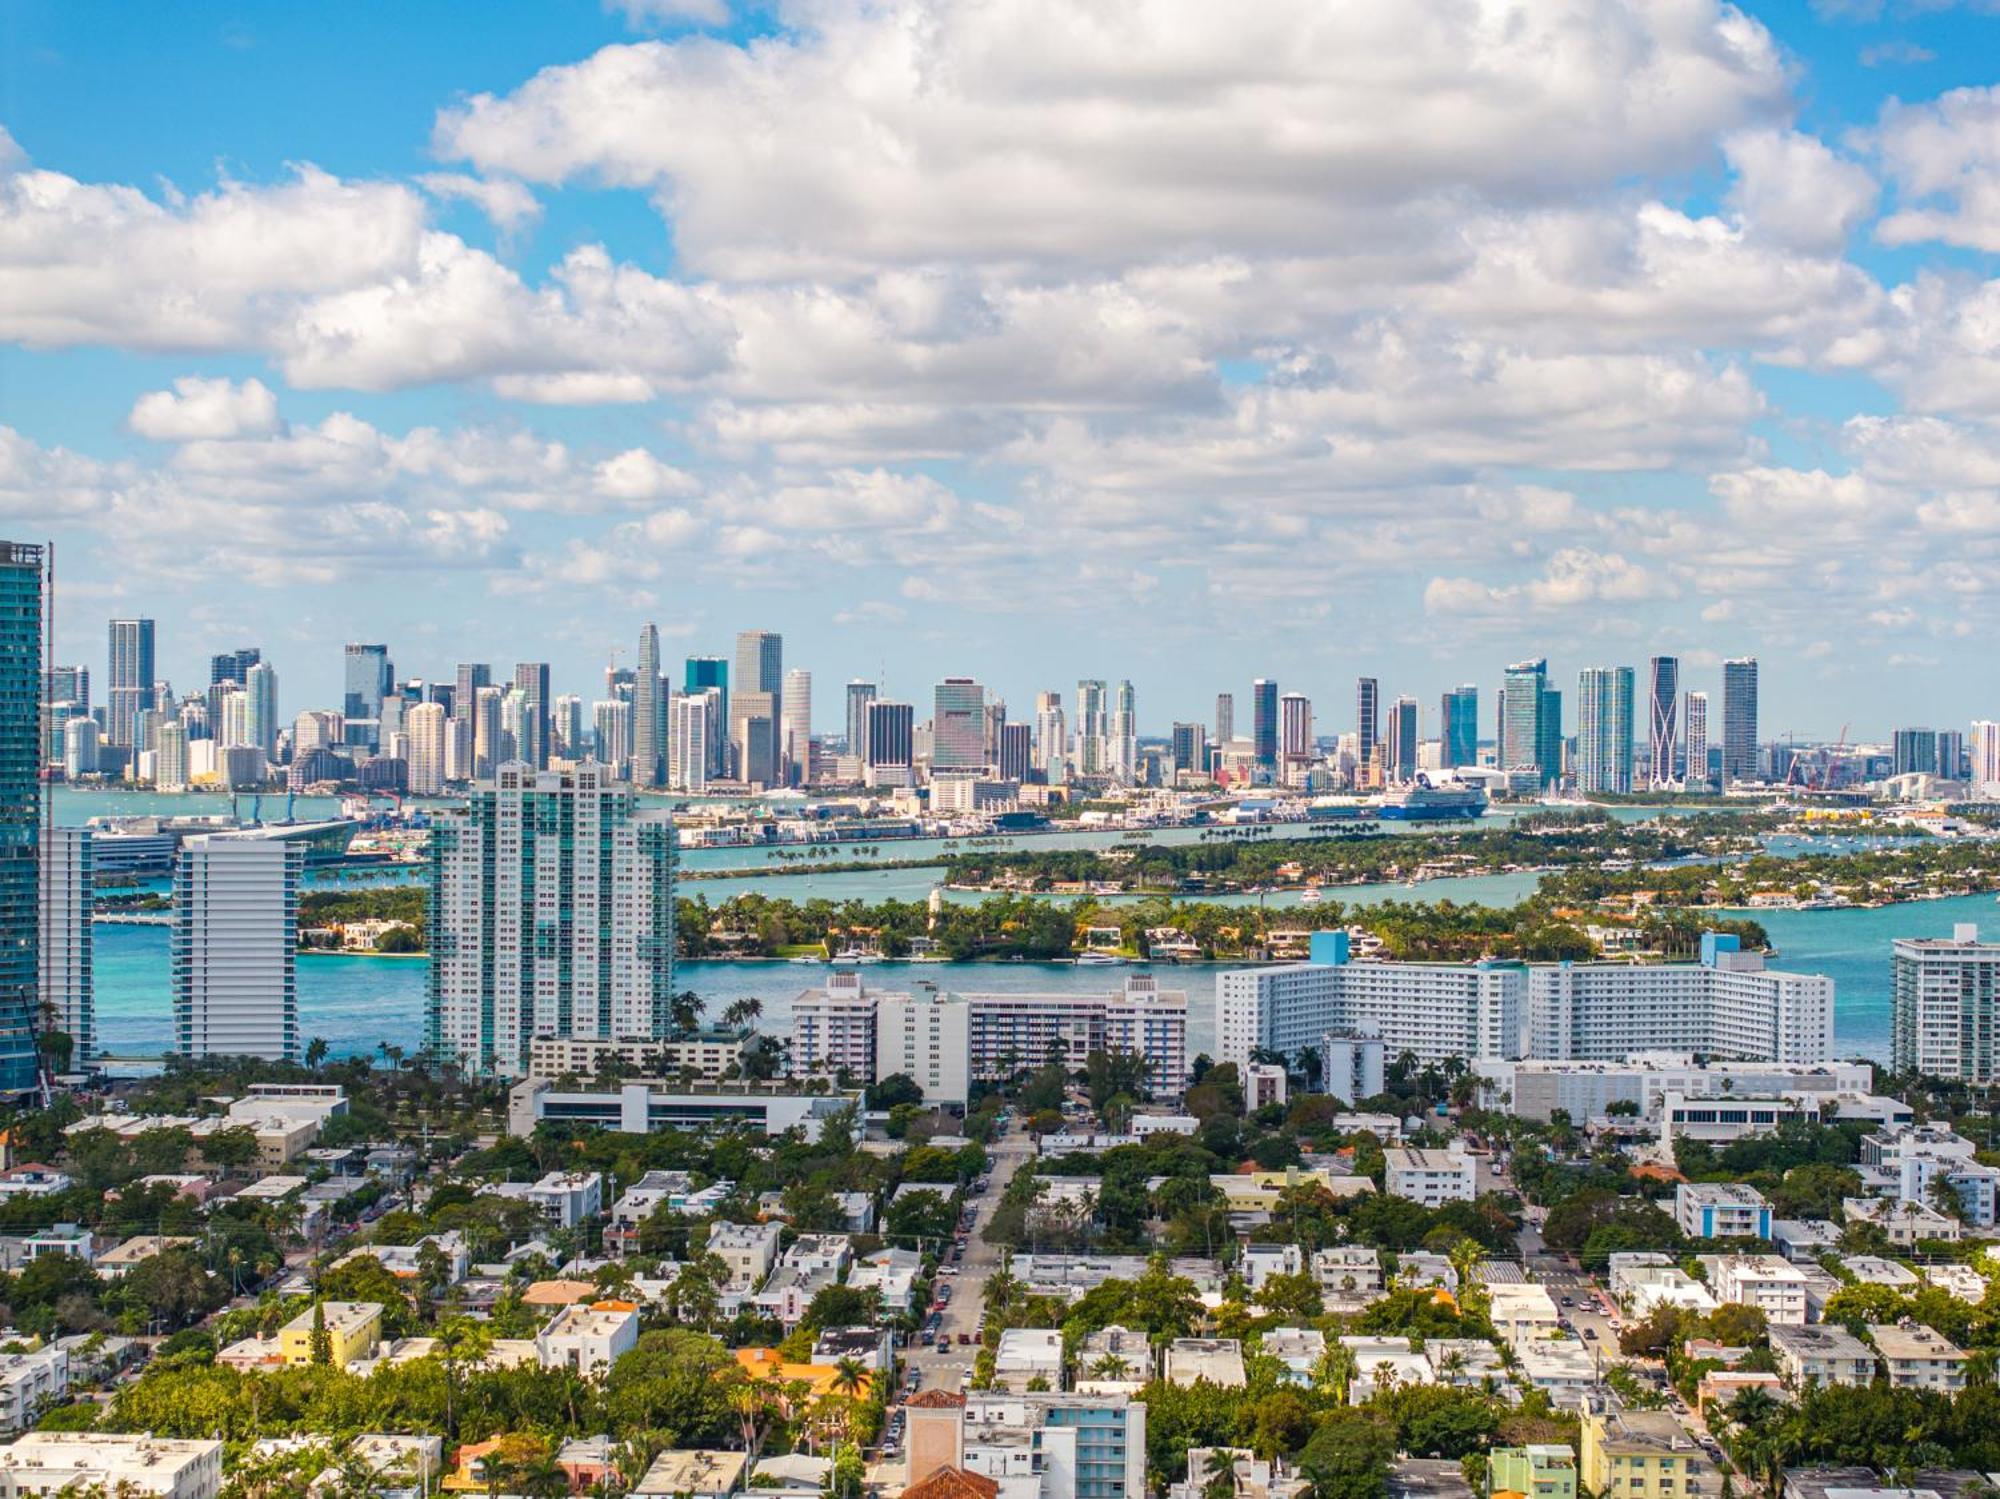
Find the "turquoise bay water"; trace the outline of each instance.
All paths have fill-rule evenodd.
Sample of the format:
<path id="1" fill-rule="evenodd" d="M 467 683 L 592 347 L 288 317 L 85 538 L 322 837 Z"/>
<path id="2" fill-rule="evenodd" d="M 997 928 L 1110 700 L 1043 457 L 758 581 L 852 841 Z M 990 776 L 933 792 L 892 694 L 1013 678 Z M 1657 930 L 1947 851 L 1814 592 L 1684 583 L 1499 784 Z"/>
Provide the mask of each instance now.
<path id="1" fill-rule="evenodd" d="M 1783 967 L 1830 975 L 1836 982 L 1836 1044 L 1841 1054 L 1884 1059 L 1888 1050 L 1890 941 L 1897 936 L 1945 936 L 1957 922 L 1980 922 L 2000 931 L 2000 909 L 1988 895 L 1861 910 L 1752 912 L 1769 931 Z M 299 960 L 302 1034 L 325 1037 L 336 1055 L 369 1054 L 383 1041 L 412 1050 L 421 1041 L 425 966 L 421 960 L 315 956 Z M 170 1026 L 166 928 L 102 923 L 96 927 L 97 999 L 101 1046 L 119 1055 L 156 1055 L 169 1042 Z M 937 866 L 759 878 L 754 872 L 780 863 L 772 849 L 695 849 L 684 854 L 685 867 L 732 874 L 685 884 L 686 894 L 716 902 L 746 891 L 796 899 L 922 900 L 937 886 L 943 872 Z M 926 981 L 962 991 L 1095 990 L 1115 986 L 1123 970 L 1058 964 L 882 965 L 873 975 L 886 988 Z M 744 995 L 762 999 L 766 1029 L 787 1029 L 792 996 L 817 982 L 825 969 L 771 962 L 695 962 L 681 965 L 685 984 L 703 996 L 713 1014 Z M 1325 900 L 1351 906 L 1398 900 L 1513 904 L 1533 891 L 1537 875 L 1505 874 L 1425 882 L 1327 889 Z M 58 787 L 54 793 L 55 816 L 66 824 L 104 815 L 227 813 L 227 796 L 78 791 Z M 1223 965 L 1189 964 L 1161 970 L 1166 979 L 1190 992 L 1190 1045 L 1197 1050 L 1212 1048 L 1214 975 Z M 1189 842 L 1201 836 L 1197 830 L 1155 830 L 1142 833 L 1067 832 L 1017 839 L 1013 848 L 1104 847 L 1120 841 Z M 940 839 L 872 843 L 884 859 L 932 858 L 945 851 Z M 1262 896 L 1220 896 L 1214 900 L 1310 913 L 1294 891 Z M 294 811 L 301 819 L 339 815 L 336 798 L 299 798 Z M 1837 848 L 1848 840 L 1772 840 L 1773 853 Z M 1611 814 L 1625 822 L 1661 815 L 1656 809 L 1620 807 Z M 264 815 L 283 816 L 283 797 L 266 797 Z M 973 892 L 946 892 L 947 900 L 978 900 Z M 383 871 L 384 878 L 410 878 L 415 871 Z M 835 857 L 854 858 L 853 846 L 844 846 Z M 248 816 L 251 799 L 242 798 L 238 810 Z"/>
<path id="2" fill-rule="evenodd" d="M 1885 1059 L 1888 1051 L 1890 942 L 1897 937 L 1948 936 L 1956 923 L 1977 922 L 2000 931 L 2000 908 L 1990 896 L 1970 896 L 1862 910 L 1756 912 L 1778 950 L 1777 966 L 1832 976 L 1836 985 L 1836 1044 L 1840 1055 Z M 302 1035 L 326 1037 L 336 1055 L 370 1054 L 382 1040 L 413 1050 L 421 1041 L 425 965 L 421 960 L 316 956 L 298 962 Z M 156 1055 L 169 1041 L 167 933 L 161 926 L 97 925 L 97 1007 L 102 1047 L 120 1055 Z M 898 989 L 923 981 L 968 992 L 1098 990 L 1116 985 L 1124 969 L 1058 964 L 883 964 L 871 971 L 873 981 Z M 679 970 L 687 986 L 703 996 L 712 1015 L 744 995 L 763 1000 L 765 1029 L 788 1029 L 792 996 L 818 982 L 824 968 L 769 962 L 689 962 Z M 1227 965 L 1193 964 L 1160 968 L 1163 979 L 1191 995 L 1190 1045 L 1196 1051 L 1212 1048 L 1214 974 Z M 1381 894 L 1441 896 L 1448 881 L 1413 891 L 1388 886 Z"/>

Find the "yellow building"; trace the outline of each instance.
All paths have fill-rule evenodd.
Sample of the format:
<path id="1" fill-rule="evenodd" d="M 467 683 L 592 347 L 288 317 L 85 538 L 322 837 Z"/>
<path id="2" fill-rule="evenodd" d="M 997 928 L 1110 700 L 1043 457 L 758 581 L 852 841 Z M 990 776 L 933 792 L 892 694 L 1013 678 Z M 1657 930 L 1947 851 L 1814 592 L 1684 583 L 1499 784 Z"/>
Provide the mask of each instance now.
<path id="1" fill-rule="evenodd" d="M 735 1351 L 736 1361 L 746 1376 L 752 1379 L 773 1381 L 784 1386 L 798 1381 L 808 1387 L 814 1399 L 835 1393 L 847 1394 L 846 1389 L 837 1389 L 841 1372 L 837 1364 L 789 1363 L 773 1348 L 740 1348 Z M 853 1392 L 856 1398 L 865 1398 L 872 1383 L 873 1370 L 864 1374 L 859 1389 Z"/>
<path id="2" fill-rule="evenodd" d="M 381 1304 L 328 1301 L 319 1304 L 330 1346 L 330 1365 L 341 1369 L 352 1360 L 373 1357 L 380 1344 L 383 1312 Z M 287 1365 L 302 1366 L 313 1364 L 312 1343 L 316 1311 L 310 1307 L 279 1329 L 279 1341 Z"/>
<path id="3" fill-rule="evenodd" d="M 1210 1182 L 1223 1196 L 1227 1210 L 1231 1212 L 1267 1212 L 1276 1209 L 1284 1191 L 1291 1187 L 1318 1186 L 1341 1198 L 1365 1194 L 1374 1191 L 1373 1182 L 1366 1176 L 1338 1175 L 1329 1171 L 1292 1168 L 1284 1171 L 1262 1171 L 1211 1175 Z"/>
<path id="4" fill-rule="evenodd" d="M 1670 1413 L 1634 1411 L 1602 1414 L 1585 1411 L 1582 1418 L 1581 1475 L 1583 1485 L 1600 1499 L 1690 1499 L 1701 1492 L 1699 1477 L 1703 1470 L 1701 1453 L 1692 1436 Z"/>

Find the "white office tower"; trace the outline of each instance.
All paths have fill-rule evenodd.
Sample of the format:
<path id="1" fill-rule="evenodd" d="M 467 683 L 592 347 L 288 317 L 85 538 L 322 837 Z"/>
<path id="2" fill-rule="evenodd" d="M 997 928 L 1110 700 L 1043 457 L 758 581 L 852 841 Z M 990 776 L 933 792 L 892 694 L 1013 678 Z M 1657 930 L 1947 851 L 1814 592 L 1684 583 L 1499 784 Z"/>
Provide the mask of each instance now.
<path id="1" fill-rule="evenodd" d="M 592 758 L 609 769 L 617 780 L 632 780 L 632 734 L 633 708 L 630 700 L 598 700 L 593 706 L 594 749 Z"/>
<path id="2" fill-rule="evenodd" d="M 710 687 L 700 692 L 673 696 L 669 711 L 669 785 L 676 791 L 699 794 L 708 789 L 712 747 L 718 736 L 721 693 Z"/>
<path id="3" fill-rule="evenodd" d="M 1950 939 L 1896 939 L 1892 945 L 1892 1064 L 1894 1069 L 1984 1086 L 2000 1080 L 2000 943 L 1981 942 L 1976 924 L 1959 923 Z"/>
<path id="4" fill-rule="evenodd" d="M 811 740 L 812 676 L 808 670 L 790 669 L 783 675 L 782 728 L 788 783 L 794 786 L 804 785 L 810 777 L 811 759 L 810 752 Z"/>
<path id="5" fill-rule="evenodd" d="M 646 1041 L 666 1036 L 674 970 L 674 832 L 669 812 L 638 810 L 634 792 L 597 763 L 540 773 L 512 761 L 470 792 L 464 809 L 439 816 L 431 842 L 432 922 L 426 1030 L 427 1050 L 477 1075 L 522 1076 L 536 1037 Z"/>
<path id="6" fill-rule="evenodd" d="M 181 792 L 188 789 L 191 780 L 186 730 L 177 719 L 161 725 L 155 761 L 154 780 L 156 790 L 164 792 Z"/>
<path id="7" fill-rule="evenodd" d="M 412 796 L 435 796 L 443 792 L 447 779 L 447 736 L 448 716 L 441 704 L 419 703 L 408 708 L 404 715 L 404 731 L 407 747 L 407 790 Z"/>
<path id="8" fill-rule="evenodd" d="M 1708 697 L 1706 693 L 1690 691 L 1684 697 L 1684 788 L 1692 792 L 1708 789 Z"/>
<path id="9" fill-rule="evenodd" d="M 96 1052 L 93 976 L 93 921 L 95 892 L 91 834 L 89 828 L 46 824 L 41 828 L 37 926 L 39 944 L 40 1024 L 67 1034 L 73 1041 L 72 1067 L 88 1062 Z"/>
<path id="10" fill-rule="evenodd" d="M 1066 717 L 1059 692 L 1046 691 L 1037 694 L 1035 737 L 1035 766 L 1049 783 L 1060 783 L 1064 778 L 1068 745 Z"/>
<path id="11" fill-rule="evenodd" d="M 1767 970 L 1762 954 L 1741 951 L 1734 934 L 1704 934 L 1701 961 L 1690 964 L 1571 963 L 1534 965 L 1529 972 L 1530 1035 L 1527 1056 L 1553 1060 L 1620 1060 L 1637 1051 L 1693 1052 L 1716 1058 L 1814 1064 L 1829 1059 L 1833 1049 L 1833 980 L 1824 976 Z"/>
<path id="12" fill-rule="evenodd" d="M 247 737 L 241 741 L 262 750 L 267 759 L 275 755 L 279 723 L 278 675 L 269 662 L 260 661 L 245 672 L 244 692 L 247 716 Z"/>
<path id="13" fill-rule="evenodd" d="M 297 908 L 305 855 L 304 845 L 276 838 L 208 835 L 184 839 L 177 858 L 173 897 L 172 971 L 175 1049 L 183 1057 L 244 1056 L 293 1061 L 299 1057 L 298 1011 L 295 969 Z"/>

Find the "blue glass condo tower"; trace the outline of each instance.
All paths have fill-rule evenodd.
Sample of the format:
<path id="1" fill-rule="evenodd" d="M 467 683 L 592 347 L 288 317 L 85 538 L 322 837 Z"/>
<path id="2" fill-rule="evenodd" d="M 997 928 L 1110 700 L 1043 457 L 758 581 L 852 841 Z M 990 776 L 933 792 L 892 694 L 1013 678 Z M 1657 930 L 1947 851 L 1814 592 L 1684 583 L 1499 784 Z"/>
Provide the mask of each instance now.
<path id="1" fill-rule="evenodd" d="M 43 651 L 44 550 L 40 546 L 0 542 L 0 1094 L 22 1094 L 34 1088 L 37 1080 L 36 1037 L 39 945 L 37 929 L 40 816 L 38 748 Z"/>

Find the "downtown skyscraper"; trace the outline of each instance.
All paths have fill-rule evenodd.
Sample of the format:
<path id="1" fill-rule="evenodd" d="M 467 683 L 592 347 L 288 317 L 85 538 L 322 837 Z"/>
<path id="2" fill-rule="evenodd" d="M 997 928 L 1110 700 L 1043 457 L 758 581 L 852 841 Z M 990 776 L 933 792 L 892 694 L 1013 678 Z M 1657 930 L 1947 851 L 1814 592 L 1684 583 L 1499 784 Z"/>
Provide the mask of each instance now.
<path id="1" fill-rule="evenodd" d="M 1278 684 L 1275 680 L 1259 678 L 1252 682 L 1252 748 L 1256 775 L 1267 781 L 1276 777 L 1279 753 Z"/>
<path id="2" fill-rule="evenodd" d="M 1379 679 L 1361 676 L 1357 681 L 1356 753 L 1358 770 L 1365 779 L 1377 768 L 1377 747 L 1381 732 L 1379 707 L 1380 699 Z"/>
<path id="3" fill-rule="evenodd" d="M 132 747 L 138 713 L 152 707 L 156 680 L 155 643 L 155 622 L 147 617 L 110 620 L 108 652 L 107 721 L 108 739 L 113 746 Z"/>
<path id="4" fill-rule="evenodd" d="M 431 1055 L 480 1076 L 521 1076 L 535 1037 L 644 1041 L 667 1036 L 674 974 L 675 836 L 668 811 L 639 811 L 634 793 L 597 764 L 539 773 L 516 761 L 470 792 L 463 809 L 440 814 L 432 836 L 426 1046 Z"/>
<path id="5" fill-rule="evenodd" d="M 1468 683 L 1443 694 L 1440 706 L 1440 766 L 1445 769 L 1478 765 L 1478 688 Z"/>
<path id="6" fill-rule="evenodd" d="M 641 630 L 633 679 L 631 705 L 631 758 L 630 781 L 633 786 L 647 789 L 661 787 L 666 767 L 665 744 L 666 713 L 660 670 L 658 629 L 648 622 Z"/>
<path id="7" fill-rule="evenodd" d="M 977 774 L 987 768 L 985 688 L 971 678 L 953 676 L 934 687 L 931 767 L 934 774 Z"/>
<path id="8" fill-rule="evenodd" d="M 1723 682 L 1722 782 L 1725 789 L 1732 783 L 1758 780 L 1759 775 L 1758 708 L 1759 691 L 1758 662 L 1754 656 L 1725 660 Z"/>
<path id="9" fill-rule="evenodd" d="M 1631 667 L 1587 668 L 1580 673 L 1578 693 L 1576 787 L 1581 792 L 1623 793 L 1632 790 L 1635 674 Z"/>
<path id="10" fill-rule="evenodd" d="M 847 754 L 865 764 L 867 751 L 867 708 L 878 696 L 876 684 L 857 679 L 847 682 L 845 698 L 845 729 Z"/>
<path id="11" fill-rule="evenodd" d="M 784 784 L 786 768 L 783 744 L 783 636 L 770 631 L 742 631 L 736 636 L 732 687 L 729 702 L 729 735 L 736 779 L 766 787 Z"/>
<path id="12" fill-rule="evenodd" d="M 344 689 L 342 710 L 346 725 L 345 742 L 358 747 L 377 749 L 381 746 L 381 723 L 384 701 L 393 693 L 393 667 L 385 644 L 347 643 L 344 654 Z"/>
<path id="13" fill-rule="evenodd" d="M 1087 777 L 1106 773 L 1108 754 L 1106 747 L 1109 724 L 1106 683 L 1100 679 L 1083 679 L 1078 682 L 1076 692 L 1076 719 L 1074 727 L 1076 745 L 1075 764 L 1078 773 Z"/>
<path id="14" fill-rule="evenodd" d="M 1675 759 L 1678 745 L 1679 677 L 1679 659 L 1671 656 L 1655 656 L 1649 662 L 1648 751 L 1647 779 L 1649 788 L 1660 789 L 1676 784 L 1680 778 Z"/>
<path id="15" fill-rule="evenodd" d="M 1414 781 L 1418 769 L 1419 749 L 1419 703 L 1414 697 L 1400 696 L 1390 706 L 1385 762 L 1385 780 L 1405 785 Z"/>
<path id="16" fill-rule="evenodd" d="M 1501 706 L 1500 743 L 1500 769 L 1511 774 L 1532 774 L 1536 784 L 1544 788 L 1558 780 L 1562 771 L 1561 692 L 1548 686 L 1546 658 L 1536 658 L 1512 664 L 1506 669 Z"/>
<path id="17" fill-rule="evenodd" d="M 1684 759 L 1683 788 L 1690 791 L 1700 791 L 1707 788 L 1709 780 L 1708 721 L 1709 699 L 1707 693 L 1690 691 L 1684 695 L 1683 710 Z"/>

